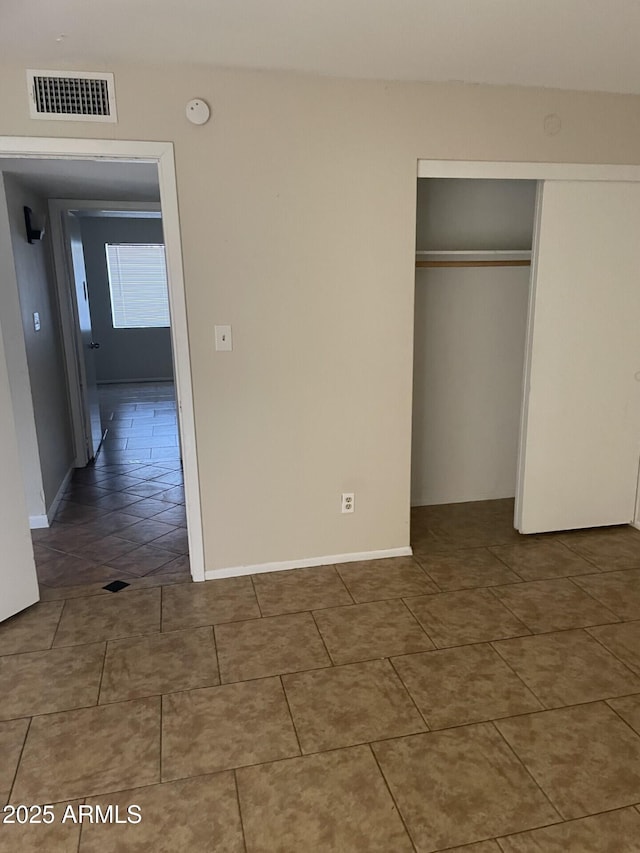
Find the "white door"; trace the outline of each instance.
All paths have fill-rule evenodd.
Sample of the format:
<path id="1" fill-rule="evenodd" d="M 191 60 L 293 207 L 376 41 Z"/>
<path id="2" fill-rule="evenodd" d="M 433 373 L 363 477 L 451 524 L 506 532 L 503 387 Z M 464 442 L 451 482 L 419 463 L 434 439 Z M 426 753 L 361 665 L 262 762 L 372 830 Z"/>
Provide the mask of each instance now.
<path id="1" fill-rule="evenodd" d="M 0 331 L 0 468 L 2 480 L 6 487 L 0 488 L 0 540 L 2 551 L 0 562 L 0 622 L 39 600 L 39 592 L 30 533 L 29 529 L 26 502 L 21 486 L 23 481 L 20 466 L 16 431 L 1 330 Z"/>
<path id="2" fill-rule="evenodd" d="M 541 186 L 534 250 L 528 344 L 525 365 L 524 398 L 515 526 L 527 533 L 628 523 L 633 519 L 640 454 L 640 183 L 548 181 Z"/>
<path id="3" fill-rule="evenodd" d="M 78 361 L 84 416 L 85 435 L 88 461 L 95 457 L 102 440 L 102 430 L 94 353 L 101 344 L 93 339 L 89 300 L 80 225 L 79 220 L 70 212 L 64 217 L 66 237 L 74 297 L 77 332 Z"/>

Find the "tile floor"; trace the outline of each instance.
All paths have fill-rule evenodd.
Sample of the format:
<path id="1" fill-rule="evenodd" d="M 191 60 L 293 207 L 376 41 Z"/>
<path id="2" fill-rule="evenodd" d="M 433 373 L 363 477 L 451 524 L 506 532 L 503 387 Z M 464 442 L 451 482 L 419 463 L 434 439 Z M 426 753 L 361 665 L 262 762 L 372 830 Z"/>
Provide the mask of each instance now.
<path id="1" fill-rule="evenodd" d="M 52 825 L 0 825 L 0 853 L 35 849 L 64 853 L 116 853 L 120 851 L 231 851 L 261 853 L 312 851 L 406 853 L 637 853 L 640 849 L 640 534 L 626 528 L 521 538 L 510 527 L 511 501 L 416 509 L 413 521 L 414 557 L 208 581 L 204 584 L 178 583 L 171 573 L 146 575 L 114 595 L 94 586 L 55 586 L 55 595 L 0 626 L 0 796 L 12 804 L 55 804 L 57 819 Z M 141 807 L 140 824 L 61 823 L 66 805 Z"/>
<path id="2" fill-rule="evenodd" d="M 172 580 L 190 578 L 183 482 L 178 442 L 174 383 L 141 383 L 128 385 L 107 385 L 100 388 L 102 421 L 108 432 L 94 464 L 76 471 L 50 528 L 32 531 L 37 570 L 44 598 L 66 596 L 69 589 L 91 584 L 97 589 L 114 580 L 145 585 L 153 584 L 156 576 Z"/>

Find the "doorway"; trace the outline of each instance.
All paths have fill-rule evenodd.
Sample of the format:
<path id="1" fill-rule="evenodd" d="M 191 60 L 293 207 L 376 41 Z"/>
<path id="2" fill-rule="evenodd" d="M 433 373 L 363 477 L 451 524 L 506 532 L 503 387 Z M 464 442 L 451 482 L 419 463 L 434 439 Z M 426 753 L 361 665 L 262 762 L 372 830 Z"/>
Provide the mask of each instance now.
<path id="1" fill-rule="evenodd" d="M 184 482 L 177 418 L 169 303 L 161 208 L 155 202 L 157 184 L 148 173 L 149 202 L 49 200 L 49 206 L 55 238 L 54 247 L 62 284 L 60 304 L 63 314 L 69 306 L 68 326 L 76 326 L 76 347 L 65 347 L 71 363 L 76 359 L 83 392 L 75 429 L 77 466 L 50 529 L 33 533 L 37 540 L 36 564 L 41 584 L 56 587 L 81 582 L 106 585 L 128 583 L 141 578 L 178 582 L 190 576 Z M 87 537 L 82 552 L 78 555 L 78 537 Z"/>
<path id="2" fill-rule="evenodd" d="M 77 468 L 73 482 L 62 482 L 54 500 L 47 494 L 48 509 L 58 510 L 58 525 L 74 526 L 74 556 L 86 560 L 89 551 L 79 541 L 84 537 L 86 546 L 97 541 L 87 526 L 98 518 L 112 526 L 125 507 L 139 506 L 129 514 L 137 519 L 130 527 L 138 529 L 136 547 L 151 552 L 149 534 L 142 531 L 157 514 L 166 514 L 155 522 L 161 535 L 173 534 L 163 543 L 172 562 L 185 564 L 186 551 L 190 556 L 190 576 L 197 580 L 204 579 L 199 493 L 180 241 L 172 145 L 150 143 L 118 143 L 89 140 L 1 140 L 0 169 L 17 164 L 31 175 L 46 162 L 67 179 L 67 189 L 74 184 L 69 175 L 74 165 L 98 172 L 108 164 L 130 168 L 154 169 L 163 219 L 168 293 L 172 322 L 169 332 L 175 370 L 175 392 L 171 376 L 158 376 L 159 382 L 132 383 L 116 389 L 103 384 L 101 406 L 107 423 L 104 443 L 89 467 Z M 68 324 L 78 321 L 75 313 L 61 311 L 61 339 L 64 346 L 72 420 L 75 431 L 84 396 L 76 339 Z M 44 537 L 53 531 L 44 527 L 51 521 L 47 511 L 35 518 L 29 512 L 39 553 L 54 543 L 43 544 Z M 122 557 L 113 550 L 94 555 L 94 564 L 105 556 L 112 562 Z M 136 427 L 124 415 L 130 406 L 139 406 Z M 111 531 L 101 528 L 102 538 L 115 537 L 122 529 Z M 13 398 L 14 415 L 18 429 L 31 426 L 18 418 Z M 67 369 L 70 361 L 76 361 L 76 372 Z M 122 435 L 127 426 L 134 435 Z M 183 494 L 181 481 L 183 467 L 185 484 Z M 66 284 L 57 275 L 60 289 Z M 108 161 L 104 161 L 105 149 L 109 150 Z M 12 390 L 17 385 L 14 371 Z M 148 424 L 150 413 L 156 419 Z M 82 528 L 76 523 L 83 516 Z M 149 485 L 152 474 L 156 484 Z M 71 305 L 68 289 L 65 297 Z"/>
<path id="3" fill-rule="evenodd" d="M 503 540 L 512 541 L 520 417 L 537 181 L 441 178 L 419 178 L 417 191 L 412 474 L 412 546 L 421 548 L 421 530 L 439 530 L 442 540 L 470 547 L 500 544 Z"/>
<path id="4" fill-rule="evenodd" d="M 636 548 L 636 534 L 624 525 L 639 526 L 636 506 L 640 410 L 636 366 L 640 358 L 634 320 L 640 308 L 635 280 L 640 256 L 634 234 L 640 219 L 639 168 L 631 166 L 435 161 L 418 161 L 418 178 L 523 180 L 538 181 L 519 437 L 515 517 L 509 505 L 491 525 L 503 531 L 506 539 L 519 533 L 549 535 L 574 542 L 614 535 L 614 531 L 579 530 L 623 525 L 615 536 L 634 539 L 629 547 Z M 442 541 L 438 539 L 438 510 L 427 507 L 420 524 L 413 524 L 413 539 L 419 525 L 424 529 L 420 549 L 442 552 Z M 480 508 L 474 515 L 472 502 L 451 505 L 452 513 L 468 508 L 470 526 L 483 527 Z"/>

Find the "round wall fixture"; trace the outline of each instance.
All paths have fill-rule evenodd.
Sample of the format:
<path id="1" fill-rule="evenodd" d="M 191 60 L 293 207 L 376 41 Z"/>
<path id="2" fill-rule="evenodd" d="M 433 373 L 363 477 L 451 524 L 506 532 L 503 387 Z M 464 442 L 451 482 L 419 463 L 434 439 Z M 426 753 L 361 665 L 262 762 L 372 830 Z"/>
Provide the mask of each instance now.
<path id="1" fill-rule="evenodd" d="M 556 114 L 550 114 L 544 117 L 544 131 L 546 135 L 551 136 L 557 135 L 561 131 L 562 125 L 561 118 Z"/>
<path id="2" fill-rule="evenodd" d="M 186 107 L 186 115 L 189 121 L 194 124 L 199 125 L 205 124 L 210 119 L 210 108 L 204 100 L 195 98 L 189 101 Z"/>

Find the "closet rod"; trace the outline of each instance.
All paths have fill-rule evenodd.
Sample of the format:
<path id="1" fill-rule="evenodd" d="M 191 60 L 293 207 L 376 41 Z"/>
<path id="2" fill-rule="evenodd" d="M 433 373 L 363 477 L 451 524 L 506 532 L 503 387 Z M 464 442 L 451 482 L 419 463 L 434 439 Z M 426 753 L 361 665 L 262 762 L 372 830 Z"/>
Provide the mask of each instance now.
<path id="1" fill-rule="evenodd" d="M 416 261 L 416 268 L 453 267 L 515 267 L 530 266 L 531 263 L 530 259 L 522 259 L 500 260 L 497 259 L 493 260 L 470 260 L 466 261 L 460 260 L 449 261 L 427 260 L 420 260 Z"/>

